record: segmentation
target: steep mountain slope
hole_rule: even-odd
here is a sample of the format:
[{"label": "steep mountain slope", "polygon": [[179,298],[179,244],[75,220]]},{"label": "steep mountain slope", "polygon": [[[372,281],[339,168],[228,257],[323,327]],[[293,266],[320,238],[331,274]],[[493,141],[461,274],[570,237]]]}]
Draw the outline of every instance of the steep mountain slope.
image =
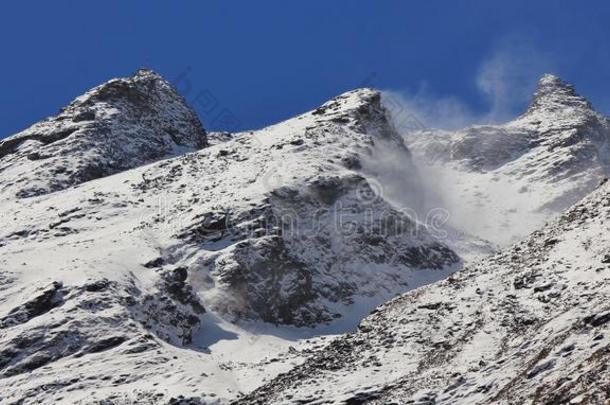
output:
[{"label": "steep mountain slope", "polygon": [[20,133],[0,141],[0,193],[4,198],[36,196],[59,190],[174,155],[207,146],[206,135],[196,114],[185,103],[183,99],[169,83],[151,70],[141,70],[129,78],[112,80],[91,90],[76,99],[56,116],[36,124]]},{"label": "steep mountain slope", "polygon": [[418,167],[426,177],[433,178],[430,205],[447,207],[451,212],[453,225],[500,245],[511,243],[541,227],[546,221],[562,212],[597,186],[602,179],[610,174],[609,152],[610,126],[608,119],[594,111],[588,101],[576,93],[572,86],[551,75],[545,75],[540,80],[530,106],[524,114],[511,122],[501,125],[474,126],[455,133],[443,131],[422,131],[409,134],[406,138],[407,145],[418,161]]},{"label": "steep mountain slope", "polygon": [[244,404],[499,404],[605,404],[610,402],[610,296],[610,186],[606,183],[555,221],[526,239],[494,256],[459,271],[446,280],[410,292],[383,305],[362,321],[358,331],[336,339],[301,365],[235,403]]},{"label": "steep mountain slope", "polygon": [[[178,393],[223,403],[298,363],[310,349],[304,338],[342,332],[355,325],[360,316],[398,293],[444,278],[460,265],[458,256],[421,224],[386,200],[363,171],[361,160],[384,144],[409,155],[381,106],[379,92],[367,89],[349,92],[304,115],[254,133],[238,134],[200,151],[142,166],[175,150],[176,145],[203,146],[205,139],[190,110],[184,110],[167,85],[153,73],[145,71],[128,80],[112,81],[77,99],[67,110],[71,116],[90,105],[95,109],[95,120],[76,131],[61,140],[46,143],[20,134],[7,141],[20,145],[2,158],[3,172],[0,204],[4,225],[0,239],[0,403],[132,403],[163,403]],[[144,100],[139,85],[150,81],[163,90]],[[31,132],[55,131],[66,119],[36,125]],[[39,151],[49,154],[48,167],[26,157]],[[66,164],[68,176],[50,176],[45,171]],[[92,128],[111,128],[108,136],[98,141]],[[91,177],[80,169],[99,164],[104,168]],[[406,176],[416,188],[419,177],[414,169]],[[133,116],[138,99],[145,114]],[[27,181],[18,182],[11,176],[24,175]]]}]

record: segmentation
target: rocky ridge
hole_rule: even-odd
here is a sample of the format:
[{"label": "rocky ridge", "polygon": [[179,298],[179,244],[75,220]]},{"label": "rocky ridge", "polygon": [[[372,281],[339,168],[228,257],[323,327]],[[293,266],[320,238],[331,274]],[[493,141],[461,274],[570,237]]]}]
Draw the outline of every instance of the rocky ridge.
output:
[{"label": "rocky ridge", "polygon": [[[0,288],[0,378],[7,389],[0,394],[0,401],[11,403],[52,402],[56,403],[127,402],[161,403],[186,392],[196,393],[200,400],[225,402],[263,382],[260,375],[272,376],[301,361],[302,353],[289,348],[293,341],[316,334],[315,326],[337,333],[353,325],[357,316],[403,291],[446,277],[460,264],[459,257],[425,226],[383,198],[362,168],[362,159],[383,143],[409,154],[389,122],[378,92],[366,88],[341,95],[311,112],[260,131],[237,134],[221,143],[194,151],[207,144],[201,128],[168,85],[152,72],[140,71],[134,78],[113,80],[78,98],[60,115],[6,141],[20,145],[0,159],[3,169],[1,206],[7,220],[0,236],[2,278]],[[59,141],[37,144],[26,135],[65,125],[80,128]],[[50,176],[41,165],[68,165],[70,176]],[[92,177],[74,169],[102,163],[104,169]],[[155,162],[176,150],[178,144],[194,152]],[[74,124],[72,117],[91,107],[96,114]],[[26,153],[51,153],[49,159],[29,160]],[[14,182],[11,174],[27,172],[31,181]],[[268,353],[276,353],[282,361],[271,362]],[[96,139],[108,128],[110,138]],[[243,341],[255,336],[257,347]]]}]

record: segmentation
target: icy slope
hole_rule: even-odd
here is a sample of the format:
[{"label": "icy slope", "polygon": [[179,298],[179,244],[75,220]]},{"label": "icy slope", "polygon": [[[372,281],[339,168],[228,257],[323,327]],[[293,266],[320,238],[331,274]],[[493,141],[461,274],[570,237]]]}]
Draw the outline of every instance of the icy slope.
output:
[{"label": "icy slope", "polygon": [[409,134],[406,138],[407,145],[418,161],[418,167],[426,178],[431,178],[431,204],[446,207],[452,214],[452,225],[500,245],[516,241],[540,227],[591,191],[610,172],[609,155],[610,126],[608,119],[594,111],[588,101],[577,94],[572,86],[551,75],[541,77],[529,109],[521,117],[503,125],[474,126],[454,133],[443,131],[422,131]]},{"label": "icy slope", "polygon": [[304,363],[240,400],[236,404],[493,404],[604,404],[610,401],[610,264],[610,186],[606,183],[555,221],[523,241],[480,263],[464,268],[445,280],[413,291],[383,305],[362,321],[358,331],[337,339],[321,352],[313,355]]},{"label": "icy slope", "polygon": [[26,197],[44,194],[62,189],[191,150],[198,149],[206,145],[206,135],[196,114],[187,106],[182,98],[169,83],[152,71],[141,70],[129,78],[112,80],[97,87],[77,98],[56,116],[36,124],[22,132],[0,141],[0,198]]},{"label": "icy slope", "polygon": [[[361,171],[363,156],[375,156],[374,150],[384,144],[409,155],[381,108],[379,92],[363,89],[344,94],[313,111],[255,133],[238,134],[221,143],[182,156],[111,174],[170,152],[178,143],[198,147],[205,139],[186,109],[181,119],[168,120],[168,126],[185,130],[163,145],[166,133],[158,131],[167,120],[158,117],[176,117],[177,99],[171,98],[154,114],[142,116],[148,124],[135,131],[128,114],[119,115],[129,121],[128,132],[120,130],[100,143],[84,128],[61,140],[33,148],[50,153],[49,165],[107,163],[97,180],[86,176],[49,176],[39,160],[28,160],[25,149],[30,139],[4,158],[2,213],[4,226],[0,236],[0,403],[88,403],[105,400],[111,403],[162,403],[180,394],[224,403],[298,363],[310,349],[304,339],[323,334],[336,334],[355,326],[361,315],[399,293],[444,278],[459,265],[459,258],[424,226],[386,200]],[[107,91],[113,95],[144,79],[166,88],[151,72],[140,72],[135,78],[107,84],[74,101],[74,112],[95,99],[96,122],[106,123],[102,115],[132,104],[112,101],[114,107],[106,109]],[[15,193],[34,184],[43,195],[17,199]],[[10,176],[27,173],[27,182],[11,184]],[[417,184],[417,172],[405,173]],[[113,139],[125,140],[117,151]],[[154,152],[147,153],[144,145],[154,145]],[[60,121],[48,123],[53,132]],[[123,119],[113,115],[113,125]]]}]

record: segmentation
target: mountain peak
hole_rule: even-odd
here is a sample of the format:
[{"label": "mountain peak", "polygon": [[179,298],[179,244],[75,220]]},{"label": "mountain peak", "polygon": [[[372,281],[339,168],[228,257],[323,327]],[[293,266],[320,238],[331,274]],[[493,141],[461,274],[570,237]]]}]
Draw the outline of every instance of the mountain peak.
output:
[{"label": "mountain peak", "polygon": [[370,88],[358,88],[344,93],[330,100],[310,113],[316,116],[319,116],[321,120],[345,124],[349,124],[359,132],[373,134],[383,137],[390,138],[395,136],[395,130],[392,125],[388,112],[382,104],[380,91]]},{"label": "mountain peak", "polygon": [[554,74],[550,73],[544,73],[540,78],[538,82],[538,87],[545,86],[554,86],[567,87],[571,87],[573,86],[568,83],[567,83],[560,78]]},{"label": "mountain peak", "polygon": [[574,88],[574,86],[566,82],[554,74],[546,73],[539,79],[535,93],[535,97],[540,97],[560,94],[566,96],[578,96]]},{"label": "mountain peak", "polygon": [[381,96],[379,91],[371,88],[359,88],[341,94],[328,101],[315,110],[313,114],[345,114],[362,109],[371,108],[377,109],[381,108]]},{"label": "mountain peak", "polygon": [[160,75],[149,69],[141,69],[129,77],[112,79],[92,89],[75,99],[56,116],[38,123],[27,129],[0,142],[0,168],[4,176],[1,186],[20,197],[27,197],[49,193],[178,154],[207,146],[206,133],[197,115],[173,86]]},{"label": "mountain peak", "polygon": [[62,112],[70,111],[82,107],[88,107],[100,103],[109,104],[122,110],[126,107],[130,109],[147,109],[157,107],[162,109],[176,105],[184,105],[187,103],[172,85],[159,74],[150,69],[142,68],[135,72],[132,76],[121,78],[115,78],[108,81],[97,86],[78,97],[67,106]]},{"label": "mountain peak", "polygon": [[534,112],[543,111],[556,112],[566,108],[588,110],[592,109],[591,105],[588,100],[578,94],[572,85],[564,81],[556,75],[546,73],[539,80],[531,103],[528,109],[527,114]]}]

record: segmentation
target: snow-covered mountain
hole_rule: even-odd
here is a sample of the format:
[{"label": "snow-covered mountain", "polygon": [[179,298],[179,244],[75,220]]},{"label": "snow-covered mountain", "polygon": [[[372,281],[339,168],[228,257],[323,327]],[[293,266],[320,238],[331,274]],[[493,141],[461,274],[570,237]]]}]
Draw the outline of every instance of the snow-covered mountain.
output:
[{"label": "snow-covered mountain", "polygon": [[[610,124],[567,84],[552,76],[543,77],[528,112],[504,125],[471,127],[459,132],[423,131],[404,139],[397,132],[377,90],[361,89],[345,93],[309,112],[259,131],[206,133],[197,117],[171,85],[154,72],[143,69],[130,78],[111,80],[77,98],[58,115],[0,142],[0,327],[0,404],[54,403],[84,404],[365,403],[602,403],[607,399],[609,259],[606,219],[610,213],[610,185],[592,191],[608,172],[606,151]],[[487,239],[502,245],[538,229],[525,240],[461,270],[465,258],[488,250]],[[587,197],[545,228],[541,226],[590,193]]]},{"label": "snow-covered mountain", "polygon": [[491,257],[459,271],[444,281],[417,289],[383,305],[362,321],[357,331],[332,341],[327,347],[311,355],[305,362],[239,401],[235,404],[566,404],[607,404],[610,399],[610,240],[610,186],[606,183],[555,221],[521,242]]},{"label": "snow-covered mountain", "polygon": [[517,241],[544,225],[547,220],[561,213],[597,186],[601,180],[610,174],[610,123],[607,118],[594,111],[588,101],[576,93],[573,87],[555,76],[548,74],[541,78],[528,110],[515,120],[501,125],[474,126],[455,132],[428,130],[409,133],[405,141],[418,162],[418,167],[425,177],[430,179],[430,204],[447,207],[452,215],[451,224],[501,246]]},{"label": "snow-covered mountain", "polygon": [[[389,122],[378,92],[366,89],[346,93],[306,114],[259,131],[230,135],[209,146],[198,120],[169,84],[150,71],[139,71],[133,78],[113,80],[79,97],[59,115],[3,141],[1,199],[4,226],[0,238],[0,385],[0,403],[88,403],[96,401],[162,403],[181,393],[224,402],[263,383],[265,376],[272,376],[300,361],[304,339],[349,330],[368,311],[399,293],[446,277],[460,265],[459,257],[428,228],[384,198],[362,165],[381,146],[402,153],[408,170],[409,153]],[[405,183],[417,187],[418,173],[405,172]],[[183,150],[202,148],[198,151],[158,161]]]}]

